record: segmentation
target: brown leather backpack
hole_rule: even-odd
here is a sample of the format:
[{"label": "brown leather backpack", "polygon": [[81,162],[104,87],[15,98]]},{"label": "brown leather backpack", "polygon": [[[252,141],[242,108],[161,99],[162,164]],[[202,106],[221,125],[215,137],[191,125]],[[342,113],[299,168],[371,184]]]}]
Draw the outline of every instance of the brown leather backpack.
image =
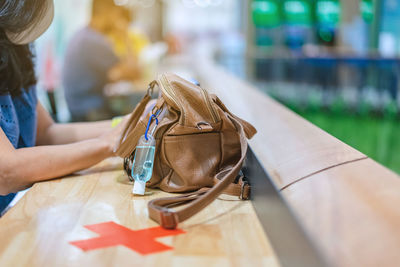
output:
[{"label": "brown leather backpack", "polygon": [[[204,208],[214,200],[222,193],[238,196],[242,199],[248,199],[250,194],[250,187],[242,175],[238,175],[247,151],[247,138],[251,138],[256,132],[255,128],[247,122],[232,114],[215,95],[211,95],[204,89],[173,74],[163,74],[150,84],[148,92],[140,103],[136,107],[122,135],[116,153],[125,159],[124,164],[126,172],[130,177],[132,164],[134,157],[134,151],[140,137],[145,134],[147,123],[152,115],[157,115],[159,123],[154,134],[156,141],[156,148],[152,178],[145,186],[152,188],[158,188],[164,191],[177,193],[192,192],[180,196],[156,199],[149,202],[148,207],[150,217],[165,228],[172,229],[176,228],[177,224],[189,218]],[[160,96],[155,104],[150,101],[153,89],[157,84],[161,92]],[[189,204],[177,211],[170,208],[185,204]]]}]

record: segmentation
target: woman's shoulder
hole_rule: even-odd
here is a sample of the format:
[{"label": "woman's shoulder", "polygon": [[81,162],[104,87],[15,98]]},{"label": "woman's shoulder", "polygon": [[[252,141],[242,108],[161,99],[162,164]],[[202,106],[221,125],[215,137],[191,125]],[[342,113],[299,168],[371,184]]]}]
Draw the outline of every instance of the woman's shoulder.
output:
[{"label": "woman's shoulder", "polygon": [[13,114],[18,113],[20,109],[25,110],[31,110],[36,107],[37,103],[37,97],[36,86],[32,86],[27,89],[22,90],[18,95],[13,95],[9,93],[0,95],[0,111],[1,119],[12,116]]},{"label": "woman's shoulder", "polygon": [[37,93],[36,84],[25,89],[20,90],[18,93],[14,94],[12,92],[8,92],[0,93],[0,101],[13,101],[13,100],[26,97],[33,98],[35,99],[37,97]]},{"label": "woman's shoulder", "polygon": [[20,147],[33,146],[35,141],[36,113],[37,100],[36,91],[36,87],[34,86],[22,91],[19,95],[13,96],[9,94],[0,95],[0,127],[4,132],[14,147],[16,148]]}]

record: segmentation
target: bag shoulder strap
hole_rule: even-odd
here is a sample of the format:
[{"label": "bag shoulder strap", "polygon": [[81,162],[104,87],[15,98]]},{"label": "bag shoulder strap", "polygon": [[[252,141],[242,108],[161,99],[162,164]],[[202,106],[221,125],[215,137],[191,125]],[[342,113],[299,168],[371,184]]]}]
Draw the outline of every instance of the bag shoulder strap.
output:
[{"label": "bag shoulder strap", "polygon": [[[241,157],[234,167],[228,170],[225,170],[217,174],[215,178],[220,181],[210,189],[204,189],[188,194],[175,197],[161,198],[152,200],[148,204],[149,217],[158,223],[163,227],[167,229],[175,229],[180,222],[182,222],[191,217],[203,209],[213,201],[231,185],[234,181],[241,168],[247,152],[247,141],[243,126],[237,119],[232,116],[228,115],[228,117],[236,127],[240,138],[241,152]],[[182,205],[190,203],[182,209],[175,211],[170,208]]]},{"label": "bag shoulder strap", "polygon": [[[152,97],[148,94],[147,93],[144,97],[135,108],[133,112],[131,114],[129,120],[126,124],[125,128],[124,128],[119,140],[118,145],[115,151],[116,155],[117,155],[123,158],[129,156],[130,151],[132,147],[131,144],[135,140],[134,135],[138,132],[134,130],[137,127],[139,120],[151,98]],[[133,145],[136,146],[136,144]]]},{"label": "bag shoulder strap", "polygon": [[[147,124],[140,120],[143,114],[148,119],[151,115],[152,111],[145,114],[147,105],[148,105],[151,99],[151,95],[147,94],[136,107],[132,113],[130,118],[125,128],[122,133],[116,149],[115,153],[122,158],[129,157],[132,152],[133,148],[135,148],[140,138],[145,132]],[[162,97],[158,99],[153,109],[159,110],[164,105],[165,101]]]}]

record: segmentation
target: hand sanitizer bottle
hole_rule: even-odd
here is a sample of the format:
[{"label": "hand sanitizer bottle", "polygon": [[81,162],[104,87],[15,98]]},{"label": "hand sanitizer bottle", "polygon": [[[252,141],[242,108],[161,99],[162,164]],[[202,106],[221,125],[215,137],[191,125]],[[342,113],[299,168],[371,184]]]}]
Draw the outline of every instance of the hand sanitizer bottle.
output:
[{"label": "hand sanitizer bottle", "polygon": [[135,181],[133,189],[133,194],[144,195],[145,192],[146,182],[150,180],[152,176],[153,167],[155,150],[155,146],[156,142],[153,136],[147,133],[147,139],[145,134],[140,138],[136,150],[132,170],[132,176]]}]

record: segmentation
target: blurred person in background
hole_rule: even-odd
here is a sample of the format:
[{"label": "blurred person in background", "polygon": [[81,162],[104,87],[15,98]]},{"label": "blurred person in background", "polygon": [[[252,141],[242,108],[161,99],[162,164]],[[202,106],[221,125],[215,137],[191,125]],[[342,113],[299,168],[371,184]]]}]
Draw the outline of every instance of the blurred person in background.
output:
[{"label": "blurred person in background", "polygon": [[91,166],[114,154],[114,147],[118,140],[125,121],[112,130],[110,121],[87,123],[63,124],[56,124],[41,104],[37,102],[36,91],[36,77],[34,71],[34,58],[30,44],[46,31],[52,21],[54,14],[54,5],[53,0],[0,0],[0,144],[0,214],[14,198],[16,192],[27,188],[36,182],[60,177]]},{"label": "blurred person in background", "polygon": [[64,63],[62,79],[67,102],[73,121],[81,121],[105,119],[109,119],[114,115],[111,110],[107,98],[104,94],[104,89],[107,84],[124,80],[132,81],[138,79],[140,75],[138,63],[138,55],[143,47],[147,44],[147,39],[129,33],[128,29],[131,22],[131,11],[124,7],[115,5],[114,0],[93,0],[92,5],[92,16],[89,25],[77,32],[72,38],[68,47]]},{"label": "blurred person in background", "polygon": [[144,32],[137,28],[131,28],[131,25],[135,18],[135,12],[126,8],[118,8],[117,16],[113,19],[113,24],[114,26],[112,30],[106,33],[112,44],[114,50],[118,57],[122,59],[138,59],[140,55],[144,48],[148,46],[150,43],[148,38]]}]

